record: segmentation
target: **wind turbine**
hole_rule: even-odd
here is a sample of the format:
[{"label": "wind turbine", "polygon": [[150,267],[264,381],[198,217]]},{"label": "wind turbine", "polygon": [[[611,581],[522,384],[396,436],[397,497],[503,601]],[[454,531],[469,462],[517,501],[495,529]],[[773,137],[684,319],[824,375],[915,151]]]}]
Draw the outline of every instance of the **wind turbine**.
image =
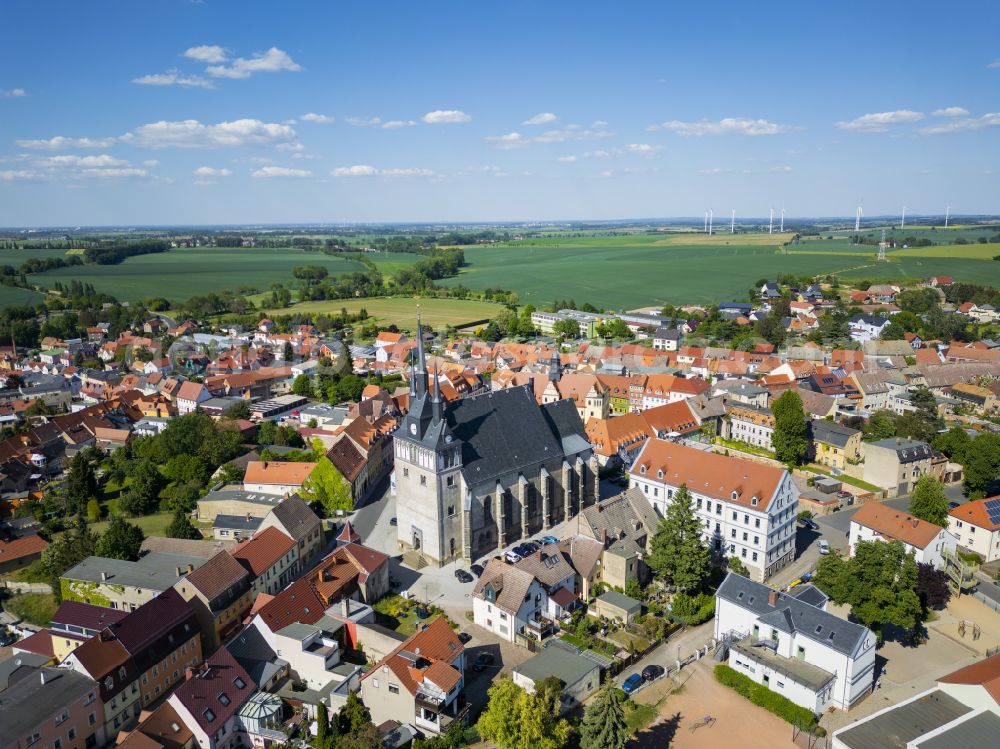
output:
[{"label": "wind turbine", "polygon": [[769,229],[769,234],[773,234],[773,225],[774,211],[773,206],[770,210]]},{"label": "wind turbine", "polygon": [[906,207],[904,204],[902,211],[902,213],[900,227],[902,230],[905,226]]},{"label": "wind turbine", "polygon": [[784,222],[785,210],[783,207],[780,212],[780,228],[779,230],[782,234],[784,230],[783,228]]},{"label": "wind turbine", "polygon": [[944,227],[947,228],[949,224],[950,210],[950,206],[949,204],[946,208]]},{"label": "wind turbine", "polygon": [[732,209],[731,214],[731,234],[735,234],[735,209]]},{"label": "wind turbine", "polygon": [[713,219],[714,217],[712,209],[709,209],[708,216],[708,232],[711,236],[713,232]]}]

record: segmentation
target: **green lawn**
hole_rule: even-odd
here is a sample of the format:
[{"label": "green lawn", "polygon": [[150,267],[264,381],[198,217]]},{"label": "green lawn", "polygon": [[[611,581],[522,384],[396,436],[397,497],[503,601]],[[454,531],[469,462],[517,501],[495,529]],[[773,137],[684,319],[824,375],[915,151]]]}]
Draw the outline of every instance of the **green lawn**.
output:
[{"label": "green lawn", "polygon": [[302,302],[283,309],[266,310],[265,314],[276,316],[291,314],[335,314],[346,308],[349,312],[354,313],[364,308],[372,319],[368,321],[386,325],[394,324],[405,330],[414,330],[416,326],[416,311],[419,304],[423,324],[433,327],[448,325],[459,327],[465,324],[495,317],[503,308],[498,304],[473,300],[426,298],[393,297],[355,300],[328,300],[313,302]]},{"label": "green lawn", "polygon": [[[173,518],[173,513],[161,512],[154,514],[132,518],[126,518],[127,521],[141,528],[147,537],[154,536],[165,536],[166,529],[170,524]],[[104,532],[111,520],[104,520],[90,524],[90,528],[99,534]],[[201,524],[194,520],[196,526],[200,526],[203,530],[210,528],[210,524]]]},{"label": "green lawn", "polygon": [[116,265],[90,265],[60,269],[30,276],[31,282],[49,287],[57,281],[67,283],[72,280],[93,284],[98,291],[111,294],[122,300],[135,301],[153,297],[163,297],[171,301],[182,301],[192,296],[242,287],[250,287],[266,290],[273,282],[292,282],[292,268],[297,266],[316,265],[326,267],[331,276],[365,270],[364,266],[356,261],[296,248],[183,248],[160,253],[132,257]]},{"label": "green lawn", "polygon": [[625,717],[626,723],[633,734],[644,729],[654,721],[658,714],[657,705],[645,704],[639,704],[628,701],[626,704],[626,713]]},{"label": "green lawn", "polygon": [[4,601],[3,607],[10,613],[17,617],[37,626],[47,626],[58,606],[52,593],[22,593],[14,596]]}]

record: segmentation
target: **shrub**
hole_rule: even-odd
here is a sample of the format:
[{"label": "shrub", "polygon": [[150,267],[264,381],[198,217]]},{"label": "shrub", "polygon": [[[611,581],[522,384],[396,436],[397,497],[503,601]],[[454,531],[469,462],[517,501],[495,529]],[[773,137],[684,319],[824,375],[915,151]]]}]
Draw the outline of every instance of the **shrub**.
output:
[{"label": "shrub", "polygon": [[703,623],[714,616],[715,608],[715,596],[704,592],[693,597],[683,593],[677,593],[671,600],[671,614],[674,619],[692,626]]},{"label": "shrub", "polygon": [[774,692],[725,664],[717,664],[714,670],[715,678],[719,683],[732,689],[752,703],[801,728],[816,732],[822,730],[817,725],[817,716],[806,708],[797,705],[785,697]]},{"label": "shrub", "polygon": [[958,557],[967,563],[974,564],[983,564],[983,557],[977,553],[968,551],[958,550],[956,552]]}]

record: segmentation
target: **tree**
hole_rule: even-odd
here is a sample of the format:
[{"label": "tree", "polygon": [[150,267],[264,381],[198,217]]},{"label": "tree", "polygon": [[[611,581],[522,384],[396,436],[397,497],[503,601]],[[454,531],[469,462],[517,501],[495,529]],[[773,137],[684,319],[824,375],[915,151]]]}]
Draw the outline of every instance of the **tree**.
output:
[{"label": "tree", "polygon": [[294,351],[291,342],[286,340],[283,346],[283,361],[288,362],[292,361],[294,357]]},{"label": "tree", "polygon": [[942,486],[933,475],[926,475],[919,478],[916,483],[910,499],[909,512],[913,516],[942,527],[946,527],[948,516],[948,501]]},{"label": "tree", "polygon": [[892,413],[886,410],[877,410],[872,414],[864,428],[863,432],[863,437],[864,441],[876,441],[889,438],[896,435],[896,427],[894,418]]},{"label": "tree", "polygon": [[170,538],[199,540],[203,538],[202,533],[192,523],[187,513],[178,508],[174,513],[172,521],[167,527],[165,531],[166,537]]},{"label": "tree", "polygon": [[559,319],[553,326],[553,333],[568,338],[575,339],[581,336],[579,323],[575,320],[571,319]]},{"label": "tree", "polygon": [[86,512],[88,520],[92,522],[95,522],[100,519],[101,512],[101,508],[96,498],[91,497],[87,504]]},{"label": "tree", "polygon": [[457,721],[451,724],[445,732],[437,736],[424,739],[416,739],[413,744],[413,749],[463,749],[468,746],[465,736],[465,727],[461,722]]},{"label": "tree", "polygon": [[353,506],[353,500],[351,494],[351,486],[326,456],[319,458],[313,471],[303,483],[299,494],[304,501],[321,506],[328,516],[338,510],[351,510]]},{"label": "tree", "polygon": [[148,514],[154,511],[158,504],[160,487],[162,483],[161,476],[155,464],[150,459],[142,459],[136,463],[131,472],[131,482],[119,500],[119,510],[133,517]]},{"label": "tree", "polygon": [[967,431],[962,426],[954,426],[946,432],[935,437],[932,442],[932,446],[943,453],[949,458],[959,463],[964,464],[966,454],[972,441]]},{"label": "tree", "polygon": [[917,591],[922,607],[925,611],[929,609],[941,609],[946,606],[950,598],[951,592],[949,587],[947,574],[943,570],[939,570],[929,564],[917,563],[918,572]]},{"label": "tree", "polygon": [[711,570],[711,560],[710,553],[702,538],[702,527],[693,510],[690,494],[686,485],[682,485],[668,505],[664,516],[660,521],[656,532],[651,541],[651,550],[647,562],[660,578],[685,592],[696,592],[702,589],[709,578]]},{"label": "tree", "polygon": [[314,749],[337,749],[339,742],[339,726],[336,719],[331,723],[326,705],[321,700],[317,709],[317,735],[311,742]]},{"label": "tree", "polygon": [[226,417],[236,420],[241,419],[246,420],[250,418],[251,412],[249,402],[243,400],[230,406],[225,413]]},{"label": "tree", "polygon": [[964,466],[965,477],[964,482],[965,491],[971,498],[978,499],[988,495],[994,482],[1000,474],[1000,435],[989,432],[983,432],[974,439],[967,450]]},{"label": "tree", "polygon": [[810,444],[809,433],[809,424],[806,418],[801,398],[794,390],[786,390],[775,402],[772,407],[775,423],[772,438],[772,442],[777,459],[789,465],[797,465],[802,462],[809,450]]},{"label": "tree", "polygon": [[561,698],[565,687],[565,683],[555,675],[551,675],[535,683],[534,694],[539,697],[544,707],[554,716],[558,717],[561,706]]},{"label": "tree", "polygon": [[60,536],[54,538],[47,548],[43,550],[39,564],[39,571],[43,579],[50,584],[58,598],[60,589],[59,577],[66,571],[88,557],[94,555],[98,541],[98,536],[79,517],[76,523]]},{"label": "tree", "polygon": [[373,723],[368,723],[356,731],[342,736],[337,745],[338,749],[385,749],[385,745],[380,736],[377,728]]},{"label": "tree", "polygon": [[65,494],[68,514],[76,514],[84,511],[90,499],[96,495],[97,489],[97,483],[89,449],[76,454],[71,461],[66,483]]},{"label": "tree", "polygon": [[749,572],[747,569],[745,564],[737,557],[734,556],[727,559],[727,566],[729,571],[744,577],[749,577]]},{"label": "tree", "polygon": [[559,719],[550,712],[538,695],[529,694],[506,676],[502,676],[490,686],[488,703],[476,726],[481,737],[495,744],[501,749],[561,749],[568,740],[571,730],[567,721]]},{"label": "tree", "polygon": [[359,400],[366,384],[364,380],[353,373],[350,373],[343,376],[337,384],[337,393],[339,401],[344,401],[355,402]]},{"label": "tree", "polygon": [[356,691],[350,691],[347,699],[338,715],[339,731],[342,737],[360,730],[366,725],[371,724],[371,713],[358,696]]},{"label": "tree", "polygon": [[294,394],[308,398],[313,396],[313,391],[311,379],[309,375],[304,373],[299,375],[293,380],[292,391]]},{"label": "tree", "polygon": [[585,710],[580,729],[580,749],[625,749],[631,734],[626,721],[621,691],[615,686],[613,680],[609,678],[600,689],[594,700]]},{"label": "tree", "polygon": [[139,555],[141,545],[145,537],[144,532],[136,525],[127,522],[120,516],[114,516],[109,526],[97,542],[95,553],[98,556],[115,559],[136,561]]}]

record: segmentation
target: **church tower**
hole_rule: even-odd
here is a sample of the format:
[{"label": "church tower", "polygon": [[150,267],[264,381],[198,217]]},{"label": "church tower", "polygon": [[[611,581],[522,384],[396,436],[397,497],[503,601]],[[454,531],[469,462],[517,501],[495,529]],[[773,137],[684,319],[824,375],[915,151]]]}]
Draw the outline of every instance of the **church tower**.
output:
[{"label": "church tower", "polygon": [[411,377],[410,409],[393,435],[395,464],[394,468],[397,499],[397,536],[400,549],[404,551],[417,551],[429,562],[440,565],[463,553],[463,541],[461,489],[461,445],[455,440],[447,422],[444,404],[441,399],[438,373],[435,367],[433,389],[429,387],[422,328],[418,312],[417,327],[417,354]]}]

